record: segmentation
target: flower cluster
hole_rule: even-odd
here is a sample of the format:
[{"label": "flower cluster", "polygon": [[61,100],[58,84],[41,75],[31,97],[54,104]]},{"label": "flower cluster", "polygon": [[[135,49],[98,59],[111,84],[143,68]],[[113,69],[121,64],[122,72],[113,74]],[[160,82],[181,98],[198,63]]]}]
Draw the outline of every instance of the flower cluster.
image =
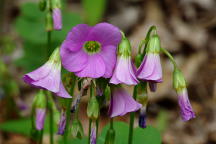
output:
[{"label": "flower cluster", "polygon": [[[155,92],[157,84],[162,82],[162,69],[160,59],[161,48],[159,36],[154,28],[150,30],[146,38],[140,47],[138,57],[136,57],[136,65],[133,63],[131,54],[132,50],[130,43],[123,32],[122,32],[116,27],[108,23],[100,23],[93,26],[89,26],[85,24],[80,24],[72,28],[59,48],[56,48],[46,63],[39,68],[31,72],[24,75],[23,80],[27,83],[35,87],[50,91],[51,92],[67,101],[67,98],[72,98],[67,91],[69,89],[74,89],[76,77],[79,78],[78,85],[80,92],[74,99],[71,107],[66,106],[66,101],[62,106],[61,118],[59,124],[58,134],[63,135],[67,126],[68,111],[64,109],[71,108],[71,113],[75,113],[75,119],[72,125],[73,132],[73,136],[81,137],[83,134],[83,129],[81,124],[78,119],[79,102],[82,96],[86,95],[87,89],[90,89],[90,97],[87,109],[87,114],[92,123],[96,125],[100,112],[101,105],[104,105],[104,101],[98,100],[102,97],[110,97],[110,104],[108,113],[111,118],[118,116],[122,116],[128,113],[140,110],[139,123],[140,127],[145,128],[146,126],[146,112],[148,99],[147,96],[147,83],[151,91]],[[175,65],[173,76],[174,87],[178,94],[179,102],[181,109],[181,115],[184,121],[190,120],[190,119],[195,117],[195,115],[190,104],[183,75]],[[40,131],[43,127],[44,119],[46,110],[44,106],[36,105],[36,128]],[[69,76],[65,77],[73,82],[73,84],[69,83],[64,86],[61,77],[61,65],[67,70],[75,75],[74,80]],[[61,29],[61,24],[58,20],[60,19],[60,13],[57,7],[53,11],[53,20],[55,29]],[[95,144],[96,142],[97,127],[95,126],[91,131],[91,143]],[[134,86],[134,98],[125,90],[124,85]],[[40,95],[40,99],[46,101],[45,95]],[[114,133],[112,127],[109,131]],[[154,30],[154,34],[150,33]]]}]

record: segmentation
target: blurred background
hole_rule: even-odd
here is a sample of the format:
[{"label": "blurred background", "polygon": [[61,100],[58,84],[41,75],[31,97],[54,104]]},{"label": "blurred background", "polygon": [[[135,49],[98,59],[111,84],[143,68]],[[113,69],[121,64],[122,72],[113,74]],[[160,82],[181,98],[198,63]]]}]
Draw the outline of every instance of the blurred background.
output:
[{"label": "blurred background", "polygon": [[[179,114],[179,110],[176,93],[172,88],[172,66],[167,57],[161,55],[163,70],[163,83],[159,84],[159,87],[156,93],[149,93],[150,99],[147,110],[148,119],[147,120],[148,125],[155,127],[160,131],[163,144],[216,144],[216,0],[81,0],[63,0],[63,31],[53,32],[52,48],[61,44],[69,30],[78,23],[87,23],[93,25],[98,22],[105,21],[117,26],[124,31],[131,42],[133,49],[133,54],[136,55],[138,43],[144,39],[148,28],[152,25],[156,25],[161,41],[162,46],[171,52],[184,74],[188,83],[188,87],[189,97],[196,114],[196,118],[187,122],[182,122]],[[28,123],[19,120],[30,116],[31,106],[34,95],[37,90],[24,84],[21,79],[24,73],[32,71],[46,61],[45,57],[46,40],[45,25],[44,21],[45,17],[45,13],[38,11],[37,0],[1,0],[0,3],[0,144],[26,144],[33,143],[25,133],[21,131]],[[82,122],[85,130],[88,124],[85,122],[86,112],[86,101],[82,101]],[[101,128],[108,121],[105,108],[102,113],[101,119]],[[116,118],[115,120],[128,121],[128,116]],[[48,138],[44,137],[44,144]]]}]

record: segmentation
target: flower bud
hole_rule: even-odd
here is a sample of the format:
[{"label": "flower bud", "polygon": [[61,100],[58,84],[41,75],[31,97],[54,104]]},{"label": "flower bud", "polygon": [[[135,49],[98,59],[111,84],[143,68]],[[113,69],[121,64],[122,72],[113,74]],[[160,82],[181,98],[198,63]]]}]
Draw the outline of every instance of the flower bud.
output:
[{"label": "flower bud", "polygon": [[141,108],[139,118],[139,127],[144,128],[146,128],[146,106],[145,106]]},{"label": "flower bud", "polygon": [[98,118],[99,114],[99,104],[95,96],[92,96],[90,99],[89,103],[88,104],[87,110],[87,114],[90,119],[95,120]]},{"label": "flower bud", "polygon": [[52,15],[50,11],[48,11],[46,15],[46,31],[52,31],[53,29],[53,22]]},{"label": "flower bud", "polygon": [[33,106],[36,110],[36,121],[35,125],[37,130],[42,130],[44,126],[45,117],[46,111],[46,98],[44,93],[41,89],[36,95],[34,99]]},{"label": "flower bud", "polygon": [[115,130],[111,128],[107,131],[107,132],[105,140],[105,143],[103,144],[114,144],[115,140]]},{"label": "flower bud", "polygon": [[160,46],[161,48],[160,43],[160,39],[158,35],[154,35],[152,36],[151,36],[147,45],[146,52],[147,53],[154,53],[158,54],[160,51]]},{"label": "flower bud", "polygon": [[46,0],[40,0],[39,3],[39,8],[42,12],[43,11],[46,9]]},{"label": "flower bud", "polygon": [[176,69],[175,69],[173,73],[173,86],[175,89],[177,93],[178,97],[178,101],[180,108],[181,111],[180,112],[181,116],[183,120],[183,121],[187,121],[193,118],[195,118],[195,113],[194,113],[188,97],[188,95],[186,87],[186,83],[183,75],[180,70]]},{"label": "flower bud", "polygon": [[72,124],[72,128],[71,129],[72,135],[74,138],[78,138],[81,139],[84,135],[84,133],[83,128],[81,123],[78,119],[74,119],[76,120],[73,120]]},{"label": "flower bud", "polygon": [[58,130],[57,134],[62,135],[64,134],[66,125],[66,111],[64,110],[62,110],[60,120],[58,126]]}]

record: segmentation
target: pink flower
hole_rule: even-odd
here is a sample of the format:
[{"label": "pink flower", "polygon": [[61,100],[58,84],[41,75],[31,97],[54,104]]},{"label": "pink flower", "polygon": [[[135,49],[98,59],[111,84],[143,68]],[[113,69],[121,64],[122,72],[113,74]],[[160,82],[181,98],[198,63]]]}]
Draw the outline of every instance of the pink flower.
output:
[{"label": "pink flower", "polygon": [[112,88],[111,100],[109,109],[109,113],[110,117],[121,116],[122,116],[129,112],[133,112],[136,111],[142,107],[142,105],[135,101],[125,90],[126,89],[124,89],[120,87],[116,87]]},{"label": "pink flower", "polygon": [[58,96],[65,98],[71,98],[71,97],[67,92],[65,89],[61,80],[61,63],[59,53],[59,49],[57,48],[53,53],[50,58],[44,65],[37,69],[31,72],[24,75],[23,78],[24,82],[26,82],[26,83],[36,87],[48,90],[55,93]]},{"label": "pink flower", "polygon": [[64,68],[71,72],[74,72],[78,77],[82,77],[99,78],[99,77],[110,78],[112,75],[114,67],[116,63],[116,48],[121,39],[121,35],[119,29],[111,24],[105,23],[100,23],[92,27],[85,24],[80,24],[72,28],[72,29],[68,34],[66,40],[62,44],[60,52],[62,61]]},{"label": "pink flower", "polygon": [[135,85],[139,82],[138,81],[135,75],[132,62],[131,59],[131,48],[129,40],[126,38],[124,34],[122,34],[122,40],[119,45],[118,48],[118,53],[117,64],[116,64],[114,72],[110,81],[110,83],[116,84],[120,84]]},{"label": "pink flower", "polygon": [[61,12],[60,8],[54,8],[52,12],[53,24],[54,29],[57,30],[61,30],[62,28],[62,19]]},{"label": "pink flower", "polygon": [[180,114],[181,112],[181,116],[183,120],[183,121],[187,121],[193,118],[195,118],[195,113],[193,111],[192,107],[188,98],[187,88],[186,90],[186,88],[182,90],[177,93],[178,95],[178,102],[181,110]]}]

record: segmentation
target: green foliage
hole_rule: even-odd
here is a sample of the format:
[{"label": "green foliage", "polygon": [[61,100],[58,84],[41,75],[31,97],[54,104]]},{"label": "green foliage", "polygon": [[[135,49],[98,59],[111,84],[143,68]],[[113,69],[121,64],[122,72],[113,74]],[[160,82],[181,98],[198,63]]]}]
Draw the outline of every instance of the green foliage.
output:
[{"label": "green foliage", "polygon": [[82,0],[85,14],[85,19],[88,24],[93,25],[94,25],[102,20],[104,12],[105,12],[106,4],[106,0]]},{"label": "green foliage", "polygon": [[[21,7],[21,14],[16,20],[14,25],[16,30],[23,40],[24,56],[16,61],[16,64],[21,67],[27,72],[28,72],[34,69],[43,64],[46,60],[46,53],[47,33],[45,30],[45,12],[41,12],[38,7],[37,3],[24,3]],[[52,47],[53,49],[61,44],[62,42],[65,38],[69,30],[74,26],[80,23],[81,23],[81,19],[79,15],[69,12],[63,10],[62,14],[63,18],[63,29],[60,31],[53,31],[52,34]]]}]

